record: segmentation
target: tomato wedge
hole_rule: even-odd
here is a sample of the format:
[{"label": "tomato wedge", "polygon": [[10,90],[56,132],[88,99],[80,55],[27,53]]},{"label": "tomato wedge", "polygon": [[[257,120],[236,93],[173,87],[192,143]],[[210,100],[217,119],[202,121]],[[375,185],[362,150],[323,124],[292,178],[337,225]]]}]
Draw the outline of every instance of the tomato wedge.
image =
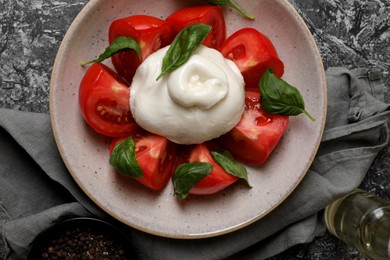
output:
[{"label": "tomato wedge", "polygon": [[[166,185],[171,178],[173,173],[173,168],[175,164],[177,156],[177,145],[171,142],[165,137],[153,134],[143,130],[136,130],[131,135],[135,144],[135,156],[139,166],[143,173],[143,177],[133,179],[154,190],[160,190]],[[110,153],[111,155],[115,145],[128,138],[115,138],[110,145]]]},{"label": "tomato wedge", "polygon": [[192,24],[197,23],[201,23],[211,25],[212,29],[209,34],[206,38],[203,44],[208,47],[218,49],[226,38],[226,26],[223,14],[220,7],[216,6],[195,6],[181,9],[173,13],[165,19],[171,23],[174,29],[175,34],[179,33],[182,29]]},{"label": "tomato wedge", "polygon": [[243,76],[247,88],[257,88],[261,77],[267,68],[270,68],[275,75],[280,78],[284,72],[284,64],[279,58],[274,46],[270,40],[263,34],[257,30],[252,28],[244,28],[237,31],[227,38],[220,48],[220,52],[227,58],[232,60],[239,68]]},{"label": "tomato wedge", "polygon": [[126,82],[116,73],[111,69],[105,65],[100,63],[94,63],[89,67],[80,84],[79,91],[79,104],[80,110],[85,120],[91,128],[97,132],[106,136],[115,137],[127,135],[137,126],[130,111],[129,104],[129,97],[130,93]]},{"label": "tomato wedge", "polygon": [[189,162],[203,162],[210,163],[213,167],[211,173],[198,182],[190,189],[189,194],[203,195],[207,195],[216,193],[224,189],[233,183],[237,181],[238,178],[228,173],[218,164],[214,160],[206,144],[196,144],[198,145],[185,146],[181,148],[184,149],[180,151],[175,169],[181,164]]},{"label": "tomato wedge", "polygon": [[224,148],[230,151],[236,159],[245,163],[254,164],[261,164],[265,162],[280,140],[288,125],[288,116],[267,114],[260,106],[260,93],[258,89],[251,88],[246,90],[245,111],[238,125],[229,132],[219,138],[219,140]]},{"label": "tomato wedge", "polygon": [[109,39],[110,45],[118,36],[123,36],[130,37],[137,41],[140,47],[142,56],[140,59],[135,51],[131,50],[117,53],[111,57],[112,62],[117,72],[122,75],[130,84],[137,68],[150,54],[161,48],[166,46],[172,42],[174,35],[170,23],[156,17],[145,15],[133,15],[113,21],[110,26],[109,31]]}]

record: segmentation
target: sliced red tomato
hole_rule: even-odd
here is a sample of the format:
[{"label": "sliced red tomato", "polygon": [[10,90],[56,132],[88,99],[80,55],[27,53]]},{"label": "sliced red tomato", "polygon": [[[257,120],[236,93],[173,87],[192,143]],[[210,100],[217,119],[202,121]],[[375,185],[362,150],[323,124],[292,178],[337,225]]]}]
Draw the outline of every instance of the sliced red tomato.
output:
[{"label": "sliced red tomato", "polygon": [[110,45],[118,36],[123,36],[130,37],[137,41],[140,47],[142,56],[140,60],[135,50],[131,50],[123,52],[120,52],[112,56],[112,62],[115,68],[130,84],[138,66],[152,53],[159,49],[168,45],[172,42],[174,35],[170,23],[161,19],[152,16],[144,15],[134,15],[113,21],[109,29],[109,39]]},{"label": "sliced red tomato", "polygon": [[190,189],[189,194],[206,195],[215,193],[227,187],[233,183],[237,181],[238,178],[228,173],[218,164],[214,160],[206,144],[198,144],[196,145],[186,146],[180,151],[176,165],[178,166],[183,163],[192,162],[203,162],[210,163],[214,167],[210,174],[205,177],[197,183]]},{"label": "sliced red tomato", "polygon": [[87,124],[98,133],[108,136],[113,137],[123,136],[127,135],[137,126],[130,111],[129,104],[129,97],[130,93],[127,83],[115,72],[104,64],[98,63],[94,63],[89,68],[85,74],[80,84],[79,91],[79,106],[82,114]]},{"label": "sliced red tomato", "polygon": [[195,6],[181,9],[175,12],[165,19],[170,22],[174,28],[175,34],[179,33],[182,29],[192,24],[199,23],[207,24],[213,27],[209,34],[206,38],[203,44],[208,47],[218,49],[222,44],[226,37],[226,26],[223,14],[220,7],[216,6]]},{"label": "sliced red tomato", "polygon": [[220,48],[221,53],[227,58],[232,60],[239,68],[244,78],[245,83],[248,88],[252,87],[257,88],[261,77],[266,69],[270,68],[275,75],[280,78],[284,72],[284,64],[279,58],[274,46],[270,40],[263,34],[257,30],[252,28],[244,28],[237,31],[227,38]]},{"label": "sliced red tomato", "polygon": [[[136,159],[143,173],[143,177],[134,179],[148,187],[155,190],[160,190],[166,185],[173,175],[173,168],[175,164],[177,156],[177,145],[171,142],[165,137],[153,134],[143,130],[134,131],[131,135],[135,143],[135,153]],[[118,143],[127,138],[115,138],[110,145],[110,154]]]},{"label": "sliced red tomato", "polygon": [[260,94],[259,89],[246,89],[245,111],[238,125],[225,135],[221,136],[219,140],[226,149],[229,150],[236,159],[245,163],[254,164],[261,164],[265,162],[280,140],[288,125],[288,116],[267,114],[261,107],[260,102]]}]

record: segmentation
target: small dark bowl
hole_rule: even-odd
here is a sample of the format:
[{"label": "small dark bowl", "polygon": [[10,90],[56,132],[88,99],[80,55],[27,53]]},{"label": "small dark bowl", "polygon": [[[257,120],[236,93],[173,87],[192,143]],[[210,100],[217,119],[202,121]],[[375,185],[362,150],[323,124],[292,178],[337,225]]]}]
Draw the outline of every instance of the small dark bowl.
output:
[{"label": "small dark bowl", "polygon": [[[56,259],[82,259],[80,255],[85,255],[85,251],[89,251],[94,256],[93,260],[102,259],[137,259],[134,249],[130,241],[120,229],[109,223],[98,219],[81,217],[79,218],[72,218],[56,224],[39,234],[34,240],[27,259],[27,260],[50,259],[43,256],[49,257],[57,254],[60,256]],[[69,248],[74,248],[72,249],[76,256],[65,255],[64,251],[69,251]],[[110,250],[103,250],[105,253],[101,252],[103,243]],[[71,237],[76,235],[77,237],[76,241],[69,239]],[[52,245],[53,241],[57,244],[57,248]],[[64,250],[66,244],[68,246],[68,250]],[[115,258],[117,254],[120,258]],[[81,243],[76,246],[77,242]],[[94,251],[97,247],[99,250]],[[97,257],[100,253],[101,257]]]}]

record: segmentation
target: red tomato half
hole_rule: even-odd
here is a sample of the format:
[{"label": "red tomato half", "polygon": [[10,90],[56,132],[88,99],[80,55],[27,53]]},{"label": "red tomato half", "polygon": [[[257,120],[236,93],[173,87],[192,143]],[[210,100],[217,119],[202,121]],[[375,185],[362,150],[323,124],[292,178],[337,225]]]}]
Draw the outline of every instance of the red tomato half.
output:
[{"label": "red tomato half", "polygon": [[[171,142],[164,137],[144,131],[137,131],[132,134],[135,144],[136,158],[139,165],[143,172],[144,176],[140,178],[133,178],[148,187],[155,190],[159,190],[164,187],[171,178],[173,174],[173,168],[176,161],[177,151],[177,145]],[[118,142],[126,138],[118,138],[113,140],[110,146],[110,154]]]},{"label": "red tomato half", "polygon": [[232,175],[227,173],[224,169],[215,162],[209,150],[205,144],[199,144],[195,145],[184,147],[184,151],[180,152],[176,165],[178,166],[183,163],[192,162],[206,162],[212,164],[214,167],[211,173],[204,178],[192,187],[189,193],[191,194],[204,195],[213,194],[225,188],[235,182],[238,178]]},{"label": "red tomato half", "polygon": [[223,14],[220,7],[216,6],[195,6],[181,9],[175,12],[169,16],[166,20],[172,23],[172,25],[176,34],[180,32],[184,28],[192,24],[199,23],[207,24],[213,27],[212,29],[207,37],[203,43],[205,46],[217,49],[221,46],[226,37],[226,26]]},{"label": "red tomato half", "polygon": [[284,72],[284,64],[279,58],[275,49],[272,43],[265,35],[253,28],[245,28],[237,31],[229,37],[226,40],[220,48],[221,53],[227,58],[232,60],[239,68],[244,78],[247,87],[252,87],[257,88],[261,77],[266,69],[270,68],[275,75],[280,78]]},{"label": "red tomato half", "polygon": [[122,36],[130,37],[137,41],[141,49],[142,58],[140,60],[135,51],[131,50],[118,53],[112,56],[112,62],[118,73],[124,77],[129,82],[131,82],[136,70],[143,60],[152,53],[161,48],[166,46],[172,42],[174,35],[170,23],[155,17],[144,15],[135,15],[113,21],[109,29],[109,42],[112,43],[117,37]]},{"label": "red tomato half", "polygon": [[224,147],[231,152],[236,159],[245,163],[256,164],[261,164],[265,162],[280,140],[288,125],[288,116],[274,115],[266,113],[260,106],[260,94],[259,89],[246,89],[245,111],[238,125],[219,139]]},{"label": "red tomato half", "polygon": [[104,135],[112,137],[124,136],[127,135],[137,126],[130,111],[129,104],[129,97],[130,93],[127,85],[123,79],[111,69],[103,64],[99,63],[94,63],[89,68],[85,74],[80,84],[79,91],[79,104],[81,112],[86,122],[97,132]]}]

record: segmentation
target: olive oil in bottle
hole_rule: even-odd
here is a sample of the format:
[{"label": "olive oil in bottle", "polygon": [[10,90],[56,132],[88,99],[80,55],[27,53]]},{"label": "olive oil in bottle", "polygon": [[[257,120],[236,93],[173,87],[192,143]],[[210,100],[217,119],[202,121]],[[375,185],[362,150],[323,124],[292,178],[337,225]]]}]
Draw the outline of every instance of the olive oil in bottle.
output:
[{"label": "olive oil in bottle", "polygon": [[325,219],[327,227],[330,233],[346,243],[354,247],[369,259],[381,260],[382,259],[390,259],[390,202],[377,197],[362,190],[357,189],[341,198],[328,205],[325,211]]}]

